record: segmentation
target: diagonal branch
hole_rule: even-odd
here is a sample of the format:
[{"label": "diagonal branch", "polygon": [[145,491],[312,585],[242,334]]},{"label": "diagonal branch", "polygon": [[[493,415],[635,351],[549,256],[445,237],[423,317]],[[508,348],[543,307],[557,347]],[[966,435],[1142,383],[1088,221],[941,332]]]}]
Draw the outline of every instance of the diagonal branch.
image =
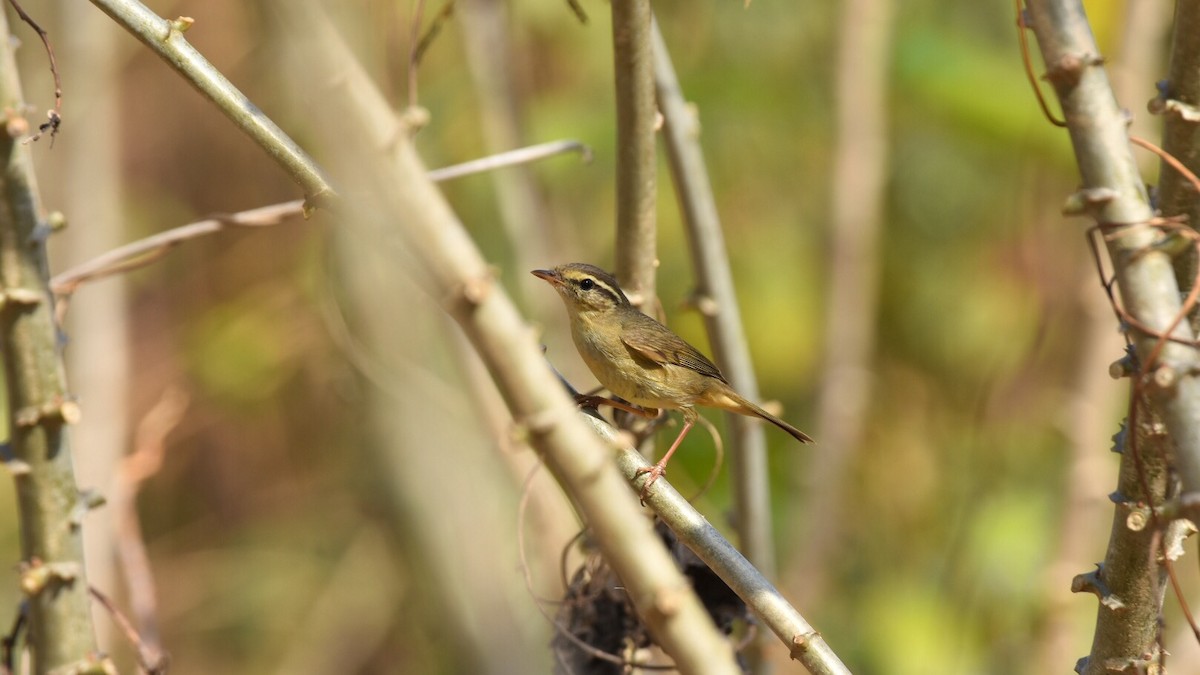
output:
[{"label": "diagonal branch", "polygon": [[594,531],[598,545],[621,578],[630,597],[658,642],[684,672],[737,673],[731,647],[718,630],[640,511],[628,485],[611,461],[611,451],[579,420],[574,407],[547,367],[534,335],[492,273],[474,242],[435,185],[429,180],[414,147],[405,135],[393,136],[368,121],[390,114],[388,105],[314,4],[289,1],[280,16],[292,23],[293,33],[305,35],[306,68],[316,81],[334,83],[336,90],[324,91],[314,115],[363,132],[347,137],[327,138],[363,168],[349,184],[363,189],[347,206],[360,218],[384,218],[395,224],[396,235],[416,263],[406,269],[455,320],[487,366],[525,440],[545,456],[546,464],[572,497]]},{"label": "diagonal branch", "polygon": [[295,142],[200,54],[182,35],[193,22],[185,16],[170,22],[136,0],[92,0],[94,4],[163,59],[265,151],[303,188],[306,201],[313,207],[322,207],[337,195],[317,165]]}]

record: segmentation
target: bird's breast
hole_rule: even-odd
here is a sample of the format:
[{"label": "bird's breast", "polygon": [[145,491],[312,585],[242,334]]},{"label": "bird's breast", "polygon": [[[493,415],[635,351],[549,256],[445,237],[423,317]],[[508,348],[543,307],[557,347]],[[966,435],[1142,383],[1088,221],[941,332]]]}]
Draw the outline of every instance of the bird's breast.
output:
[{"label": "bird's breast", "polygon": [[572,322],[572,336],[578,350],[585,363],[600,383],[616,396],[643,407],[675,409],[691,403],[686,396],[681,398],[669,384],[676,366],[656,364],[646,359],[636,359],[619,335],[605,335],[603,330],[589,330],[585,317],[580,317],[578,321]]}]

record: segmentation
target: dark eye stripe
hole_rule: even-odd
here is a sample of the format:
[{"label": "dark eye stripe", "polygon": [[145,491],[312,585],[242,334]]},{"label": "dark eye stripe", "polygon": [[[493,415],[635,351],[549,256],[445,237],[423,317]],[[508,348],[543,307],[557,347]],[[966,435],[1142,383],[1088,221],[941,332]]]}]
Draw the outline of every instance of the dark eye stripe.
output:
[{"label": "dark eye stripe", "polygon": [[598,292],[604,295],[615,304],[620,304],[623,297],[617,293],[607,284],[601,280],[597,280],[589,277],[577,280],[572,280],[580,289],[586,292]]}]

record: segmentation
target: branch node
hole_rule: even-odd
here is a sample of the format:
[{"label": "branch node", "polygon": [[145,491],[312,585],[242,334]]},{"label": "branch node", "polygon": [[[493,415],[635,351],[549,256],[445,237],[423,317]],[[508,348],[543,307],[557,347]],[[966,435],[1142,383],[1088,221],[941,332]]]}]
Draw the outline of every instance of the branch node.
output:
[{"label": "branch node", "polygon": [[685,301],[684,306],[695,310],[705,317],[713,317],[717,315],[719,308],[717,301],[710,295],[694,290]]},{"label": "branch node", "polygon": [[22,591],[29,597],[34,597],[38,595],[49,586],[64,586],[72,584],[80,575],[81,565],[75,562],[46,563],[38,558],[32,558],[29,562],[23,563],[19,566],[20,579],[19,584]]},{"label": "branch node", "polygon": [[1130,513],[1127,515],[1125,523],[1128,530],[1135,532],[1139,532],[1145,529],[1151,518],[1150,509],[1143,504],[1139,504],[1135,506],[1130,506]]},{"label": "branch node", "polygon": [[1111,451],[1117,454],[1123,454],[1124,452],[1128,435],[1127,431],[1127,427],[1124,421],[1122,421],[1118,431],[1111,437],[1112,445]]},{"label": "branch node", "polygon": [[1158,96],[1150,100],[1147,105],[1148,111],[1152,114],[1159,115],[1172,114],[1185,122],[1194,123],[1200,123],[1200,108],[1176,99],[1166,98],[1161,91]]},{"label": "branch node", "polygon": [[1104,61],[1102,57],[1084,52],[1083,54],[1065,54],[1054,63],[1049,66],[1045,78],[1060,89],[1072,87],[1079,83],[1085,69],[1090,66],[1097,66],[1102,65]]},{"label": "branch node", "polygon": [[1151,378],[1152,383],[1161,390],[1168,390],[1174,387],[1178,383],[1179,379],[1177,370],[1168,364],[1161,363],[1154,371]]},{"label": "branch node", "polygon": [[69,424],[74,424],[79,422],[82,416],[82,410],[78,403],[72,398],[61,395],[56,395],[50,400],[40,405],[23,407],[14,413],[14,422],[18,428],[30,428],[46,421],[54,421]]},{"label": "branch node", "polygon": [[35,307],[42,302],[44,297],[42,293],[36,290],[23,288],[11,288],[0,291],[0,311],[9,307],[31,308]]},{"label": "branch node", "polygon": [[1087,215],[1095,215],[1096,208],[1110,202],[1120,196],[1116,190],[1106,187],[1097,187],[1095,188],[1083,188],[1069,195],[1062,208],[1061,213],[1066,216]]},{"label": "branch node", "polygon": [[666,588],[661,588],[655,595],[653,607],[662,617],[671,617],[677,614],[680,610],[680,595],[678,589]]},{"label": "branch node", "polygon": [[493,267],[489,267],[485,274],[476,277],[465,282],[461,288],[461,296],[471,308],[478,307],[487,298],[493,288],[498,271]]},{"label": "branch node", "polygon": [[5,108],[5,133],[11,138],[16,139],[24,137],[29,133],[30,126],[27,118],[19,112],[11,108]]},{"label": "branch node", "polygon": [[517,439],[522,441],[530,436],[541,436],[551,432],[557,424],[556,417],[553,411],[549,409],[545,409],[525,417],[521,422],[516,425],[514,435]]},{"label": "branch node", "polygon": [[420,106],[410,105],[401,112],[398,119],[402,132],[410,137],[414,135],[423,128],[428,125],[431,119],[431,114],[428,109]]},{"label": "branch node", "polygon": [[99,492],[93,489],[86,489],[79,492],[79,499],[72,509],[70,517],[70,524],[73,529],[79,529],[82,525],[83,520],[90,511],[106,504],[106,498]]},{"label": "branch node", "polygon": [[[8,456],[3,463],[13,477],[26,476],[32,472],[32,467],[26,462],[14,457]],[[7,453],[7,443],[6,446]]]},{"label": "branch node", "polygon": [[168,40],[176,35],[182,36],[195,22],[194,18],[187,16],[180,16],[168,23],[168,29],[166,34],[163,38],[164,41]]},{"label": "branch node", "polygon": [[793,660],[801,660],[803,655],[807,652],[813,640],[820,637],[820,633],[816,631],[794,635],[791,642],[789,657]]},{"label": "branch node", "polygon": [[1071,591],[1075,593],[1086,592],[1095,594],[1099,599],[1102,605],[1114,611],[1121,609],[1125,606],[1124,602],[1110,591],[1102,578],[1103,564],[1096,564],[1096,570],[1074,577],[1071,586]]},{"label": "branch node", "polygon": [[1134,358],[1127,352],[1124,356],[1111,363],[1109,367],[1109,374],[1112,379],[1116,380],[1132,376],[1137,373],[1137,369]]}]

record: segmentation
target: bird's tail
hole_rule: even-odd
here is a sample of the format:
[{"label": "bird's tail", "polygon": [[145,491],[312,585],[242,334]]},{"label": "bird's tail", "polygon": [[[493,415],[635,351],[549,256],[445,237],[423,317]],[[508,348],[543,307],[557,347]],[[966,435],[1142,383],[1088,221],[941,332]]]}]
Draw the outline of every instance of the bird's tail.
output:
[{"label": "bird's tail", "polygon": [[785,431],[802,443],[816,443],[813,439],[806,434],[790,424],[766,411],[757,405],[739,395],[730,388],[723,391],[715,397],[710,397],[711,404],[720,408],[748,416],[756,416],[773,424]]}]

